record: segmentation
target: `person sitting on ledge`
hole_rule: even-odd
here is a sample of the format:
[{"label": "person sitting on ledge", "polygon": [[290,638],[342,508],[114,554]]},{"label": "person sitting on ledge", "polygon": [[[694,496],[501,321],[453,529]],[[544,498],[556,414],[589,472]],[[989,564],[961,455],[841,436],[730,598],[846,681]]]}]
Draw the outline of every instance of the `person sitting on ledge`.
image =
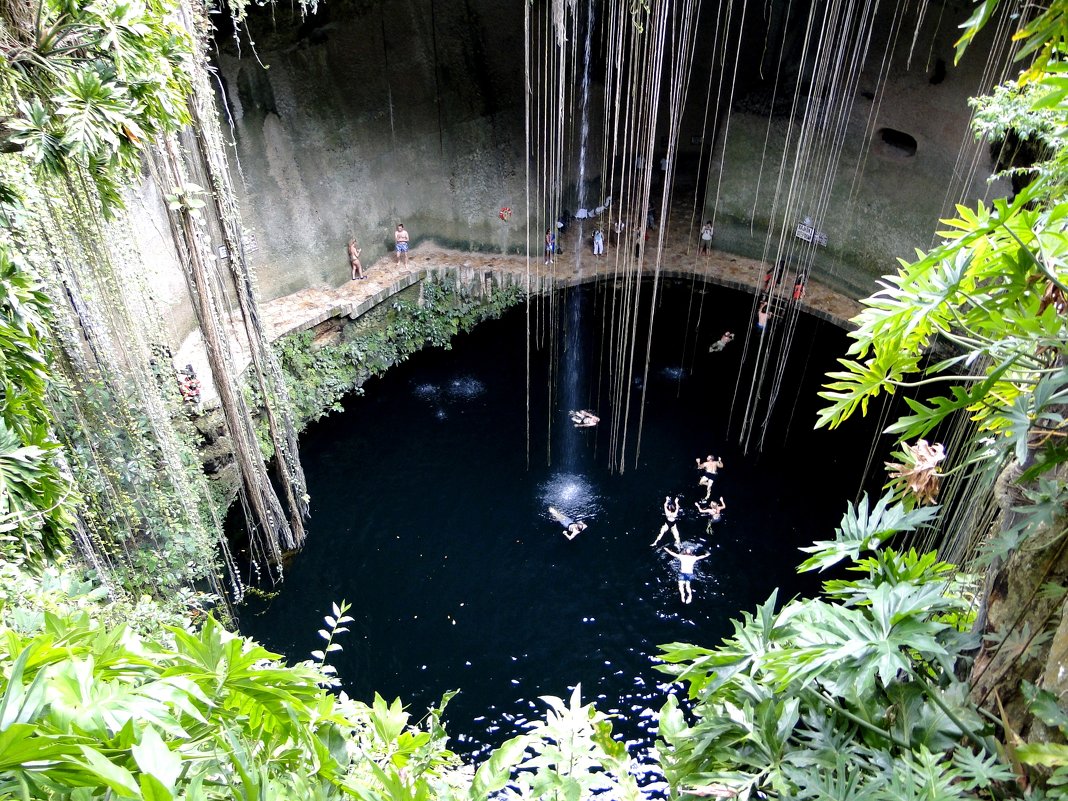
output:
[{"label": "person sitting on ledge", "polygon": [[564,534],[569,540],[572,539],[588,527],[586,523],[580,520],[576,521],[561,512],[552,506],[548,506],[548,513],[564,527]]},{"label": "person sitting on ledge", "polygon": [[594,427],[599,423],[600,418],[588,410],[569,411],[569,416],[575,427]]}]

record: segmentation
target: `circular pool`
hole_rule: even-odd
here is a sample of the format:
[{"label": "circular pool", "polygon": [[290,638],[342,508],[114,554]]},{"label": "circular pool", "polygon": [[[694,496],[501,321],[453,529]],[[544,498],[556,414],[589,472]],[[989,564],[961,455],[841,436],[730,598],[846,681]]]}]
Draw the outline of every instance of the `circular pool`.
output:
[{"label": "circular pool", "polygon": [[[610,469],[612,408],[610,318],[619,290],[609,283],[572,290],[528,313],[522,306],[457,338],[451,350],[427,350],[370,382],[337,413],[311,426],[301,440],[312,503],[307,546],[289,567],[279,594],[265,607],[243,610],[241,630],[296,661],[322,645],[317,632],[333,601],[348,600],[355,620],[332,659],[349,694],[364,699],[400,696],[417,718],[447,690],[460,689],[444,716],[456,751],[476,758],[542,714],[541,695],[565,696],[581,682],[583,698],[622,716],[615,727],[639,749],[650,743],[657,714],[670,687],[655,669],[657,644],[681,641],[712,645],[730,631],[730,619],[780,589],[780,599],[816,589],[816,579],[795,574],[799,547],[832,535],[848,500],[856,497],[870,453],[872,426],[857,422],[839,432],[813,431],[819,382],[847,342],[843,330],[810,317],[799,318],[782,370],[782,387],[762,451],[737,443],[757,349],[745,336],[753,328],[751,295],[666,281],[658,298],[652,356],[645,376],[643,331],[638,336],[640,359],[621,396],[632,403],[624,471]],[[662,525],[664,496],[681,499],[680,536],[712,555],[697,564],[691,604],[680,602],[674,557],[650,546]],[[711,493],[728,504],[720,523],[698,519],[694,502],[704,497],[694,459],[712,453],[725,461]],[[546,511],[550,504],[589,525],[571,541]],[[566,418],[571,404],[593,409],[603,420],[596,428],[575,429]],[[726,328],[739,335],[722,353],[707,350]],[[645,395],[640,447],[635,459],[639,404]],[[528,394],[527,327],[538,346],[531,353]]]}]

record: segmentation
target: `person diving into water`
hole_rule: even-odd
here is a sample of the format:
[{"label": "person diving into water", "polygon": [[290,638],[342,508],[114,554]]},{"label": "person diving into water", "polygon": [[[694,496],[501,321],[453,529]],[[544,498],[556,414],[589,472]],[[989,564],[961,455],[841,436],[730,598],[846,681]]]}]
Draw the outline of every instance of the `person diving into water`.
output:
[{"label": "person diving into water", "polygon": [[569,540],[572,539],[588,527],[586,523],[580,520],[574,520],[561,512],[552,506],[548,506],[548,511],[551,516],[564,527],[564,534]]}]

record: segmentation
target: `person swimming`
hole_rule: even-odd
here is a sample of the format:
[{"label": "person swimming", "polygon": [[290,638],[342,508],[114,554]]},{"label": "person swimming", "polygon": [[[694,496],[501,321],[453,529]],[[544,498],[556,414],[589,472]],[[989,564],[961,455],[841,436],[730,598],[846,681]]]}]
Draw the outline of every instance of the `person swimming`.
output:
[{"label": "person swimming", "polygon": [[677,520],[681,510],[678,497],[675,497],[672,505],[670,496],[665,496],[663,510],[666,521],[662,526],[656,538],[651,546],[655,547],[660,540],[669,529],[672,532],[676,547],[680,547],[680,537],[677,525]]},{"label": "person swimming", "polygon": [[575,427],[594,427],[600,422],[600,418],[588,410],[571,410],[568,414]]},{"label": "person swimming", "polygon": [[720,468],[724,466],[722,459],[709,454],[702,460],[698,458],[695,459],[697,469],[699,469],[710,475],[715,476]]},{"label": "person swimming", "polygon": [[734,339],[735,335],[731,331],[726,331],[720,338],[709,347],[709,352],[722,352],[730,342]]},{"label": "person swimming", "polygon": [[706,491],[703,500],[707,501],[710,498],[713,484],[718,474],[719,468],[723,467],[723,460],[710,454],[703,461],[699,458],[695,459],[697,469],[703,470],[704,473],[699,480],[699,486],[704,487]]},{"label": "person swimming", "polygon": [[718,503],[715,501],[709,501],[707,506],[702,507],[699,501],[695,503],[699,515],[709,516],[713,522],[717,522],[721,519],[721,515],[726,506],[722,496],[721,496]]},{"label": "person swimming", "polygon": [[569,517],[552,506],[548,506],[548,513],[564,527],[564,534],[569,540],[572,539],[588,527],[586,523],[580,520],[575,520]]},{"label": "person swimming", "polygon": [[679,560],[678,587],[682,602],[688,604],[692,602],[692,590],[691,583],[696,562],[706,558],[712,554],[696,555],[696,550],[694,546],[689,545],[682,549],[682,553],[676,553],[665,546],[664,550]]}]

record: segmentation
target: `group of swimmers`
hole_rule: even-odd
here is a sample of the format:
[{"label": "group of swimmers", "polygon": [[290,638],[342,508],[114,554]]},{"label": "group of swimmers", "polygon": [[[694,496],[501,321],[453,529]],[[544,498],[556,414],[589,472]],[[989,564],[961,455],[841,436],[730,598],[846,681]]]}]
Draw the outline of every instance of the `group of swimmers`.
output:
[{"label": "group of swimmers", "polygon": [[[651,546],[655,548],[663,536],[670,531],[679,553],[664,545],[665,551],[679,560],[678,586],[681,600],[687,604],[692,602],[693,596],[691,584],[696,562],[708,557],[711,554],[698,555],[696,546],[688,544],[683,547],[677,524],[681,511],[681,505],[678,497],[665,496],[663,507],[665,520]],[[703,472],[698,483],[705,488],[706,494],[702,500],[694,502],[699,516],[706,516],[710,518],[710,523],[719,521],[727,505],[721,495],[718,501],[711,500],[712,487],[719,470],[724,464],[722,459],[709,454],[703,459],[695,458],[696,467]]]},{"label": "group of swimmers", "polygon": [[[688,543],[684,547],[677,525],[682,509],[678,496],[667,495],[664,500],[663,509],[665,520],[651,546],[655,548],[666,533],[671,532],[678,552],[664,546],[664,550],[679,561],[678,584],[680,598],[684,604],[692,603],[693,596],[691,584],[696,563],[708,557],[709,553],[699,555],[697,547]],[[705,497],[695,503],[698,515],[710,518],[710,523],[719,521],[727,505],[721,495],[717,501],[711,499],[712,487],[719,470],[724,464],[722,459],[709,454],[704,459],[695,458],[696,468],[702,471],[698,484],[706,489]],[[572,518],[552,506],[548,506],[548,514],[563,526],[565,535],[570,541],[589,526],[583,521]],[[584,410],[580,412],[568,412],[577,426],[581,426],[575,416],[581,414],[593,414]],[[596,425],[596,416],[591,425]]]}]

